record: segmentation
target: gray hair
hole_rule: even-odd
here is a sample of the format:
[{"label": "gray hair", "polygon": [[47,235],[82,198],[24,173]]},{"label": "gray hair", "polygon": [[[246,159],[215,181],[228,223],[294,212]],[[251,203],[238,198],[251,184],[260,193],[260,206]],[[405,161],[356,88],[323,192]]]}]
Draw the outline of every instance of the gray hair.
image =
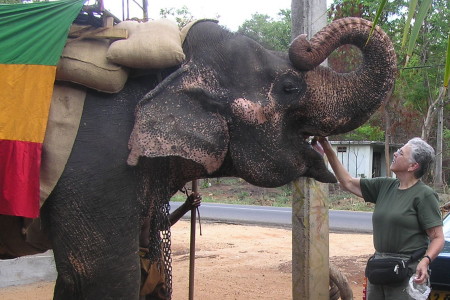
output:
[{"label": "gray hair", "polygon": [[412,159],[419,164],[419,168],[413,173],[416,178],[421,178],[431,167],[434,161],[435,156],[435,152],[433,148],[427,143],[420,138],[416,137],[407,142],[410,146],[412,151],[411,152]]}]

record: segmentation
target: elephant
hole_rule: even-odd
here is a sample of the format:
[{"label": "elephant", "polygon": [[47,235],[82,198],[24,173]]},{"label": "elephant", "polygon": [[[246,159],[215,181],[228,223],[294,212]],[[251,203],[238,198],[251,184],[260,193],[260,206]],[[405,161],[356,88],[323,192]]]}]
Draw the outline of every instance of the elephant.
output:
[{"label": "elephant", "polygon": [[[328,136],[350,131],[363,124],[379,107],[392,89],[396,70],[396,56],[388,36],[377,26],[371,36],[372,22],[357,18],[344,18],[331,23],[309,40],[303,34],[293,40],[288,53],[269,51],[248,37],[228,31],[212,20],[199,21],[191,27],[183,44],[186,60],[179,66],[164,73],[164,80],[158,83],[154,74],[130,78],[121,92],[112,95],[90,90],[87,95],[78,133],[70,156],[61,178],[41,209],[42,223],[51,240],[58,274],[53,299],[138,299],[140,276],[138,252],[140,227],[146,217],[151,219],[151,246],[156,260],[161,259],[164,267],[170,268],[170,258],[160,256],[170,251],[167,241],[161,252],[160,241],[171,237],[166,220],[169,198],[189,182],[199,178],[239,177],[254,185],[266,187],[278,187],[300,177],[309,177],[325,183],[337,182],[334,175],[329,171],[320,154],[315,151],[308,141],[310,136]],[[363,61],[360,67],[351,73],[341,74],[320,65],[334,49],[344,44],[353,44],[361,49]],[[159,231],[169,231],[162,239]]]}]

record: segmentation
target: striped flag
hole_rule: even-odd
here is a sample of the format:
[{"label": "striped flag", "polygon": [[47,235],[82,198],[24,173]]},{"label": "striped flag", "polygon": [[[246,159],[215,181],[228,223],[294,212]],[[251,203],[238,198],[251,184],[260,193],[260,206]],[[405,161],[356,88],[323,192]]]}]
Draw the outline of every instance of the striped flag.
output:
[{"label": "striped flag", "polygon": [[85,0],[61,0],[59,1],[0,5],[0,214],[20,216],[31,218],[39,217],[39,182],[42,144],[44,139],[53,87],[55,78],[56,67],[67,39],[68,32],[72,23],[79,13]]}]

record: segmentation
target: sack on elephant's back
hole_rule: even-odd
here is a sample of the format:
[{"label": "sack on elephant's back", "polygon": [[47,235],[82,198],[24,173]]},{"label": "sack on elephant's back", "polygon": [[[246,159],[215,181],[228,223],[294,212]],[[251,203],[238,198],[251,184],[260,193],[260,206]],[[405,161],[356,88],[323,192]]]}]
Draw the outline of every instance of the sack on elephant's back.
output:
[{"label": "sack on elephant's back", "polygon": [[56,80],[73,82],[102,92],[111,93],[117,93],[123,88],[128,77],[128,70],[119,65],[110,62],[106,59],[106,55],[109,45],[109,40],[102,40],[84,39],[82,40],[69,40],[66,44],[56,70]]},{"label": "sack on elephant's back", "polygon": [[180,64],[185,58],[181,43],[181,33],[176,23],[167,19],[162,19],[140,23],[134,21],[125,21],[121,22],[114,27],[127,29],[129,36],[127,39],[114,41],[110,46],[107,53],[107,59],[114,63],[132,68],[143,69],[161,69],[175,66]]}]

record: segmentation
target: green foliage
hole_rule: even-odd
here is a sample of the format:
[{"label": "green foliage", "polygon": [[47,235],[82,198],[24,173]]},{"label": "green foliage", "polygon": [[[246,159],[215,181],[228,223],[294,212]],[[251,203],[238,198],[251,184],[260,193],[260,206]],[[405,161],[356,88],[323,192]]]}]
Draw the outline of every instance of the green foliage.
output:
[{"label": "green foliage", "polygon": [[415,12],[418,1],[419,0],[411,0],[410,3],[408,10],[408,13],[406,21],[404,28],[402,42],[402,49],[406,44],[407,38],[409,33],[411,20],[413,19],[414,13]]},{"label": "green foliage", "polygon": [[[431,1],[433,0],[423,0],[419,8],[418,9],[417,13],[413,14],[410,12],[408,16],[407,23],[411,21],[414,16],[415,20],[414,25],[412,28],[410,33],[410,37],[408,45],[407,54],[407,58],[411,56],[415,46],[417,38],[418,38],[419,32],[427,14],[429,9],[431,6]],[[414,4],[418,1],[416,0],[412,0],[411,2],[413,5],[410,6],[410,9],[415,9],[415,5]],[[405,30],[404,34],[408,34],[407,30],[406,32]],[[407,39],[402,39],[405,40]]]},{"label": "green foliage", "polygon": [[345,140],[360,141],[384,141],[384,132],[380,127],[376,126],[372,126],[368,124],[364,124],[358,128],[344,135],[343,137]]},{"label": "green foliage", "polygon": [[447,54],[445,70],[444,81],[444,86],[447,87],[448,87],[449,82],[450,78],[450,31],[448,35],[447,50]]},{"label": "green foliage", "polygon": [[340,2],[336,1],[330,6],[330,8],[328,11],[328,17],[330,21],[346,17],[358,17],[363,18],[367,13],[367,8],[361,1],[357,0],[345,0]]},{"label": "green foliage", "polygon": [[[446,58],[449,54],[447,49],[449,38],[450,5],[448,1],[440,0],[435,0],[424,21],[419,33],[411,33],[418,36],[414,44],[406,53],[402,50],[398,51],[402,64],[407,64],[407,67],[401,68],[398,79],[396,83],[396,94],[400,95],[404,100],[404,105],[409,108],[419,112],[425,117],[431,103],[436,99],[439,93],[439,88],[445,85],[444,78]],[[423,5],[428,3],[424,1],[421,6],[423,16],[425,9]]]},{"label": "green foliage", "polygon": [[211,182],[210,184],[209,179],[204,179],[202,180],[201,181],[201,187],[203,188],[207,188],[211,186]]},{"label": "green foliage", "polygon": [[182,6],[182,7],[178,9],[172,8],[165,8],[160,10],[160,16],[163,18],[174,17],[179,27],[179,28],[183,28],[185,26],[190,22],[194,20],[194,17],[186,6]]},{"label": "green foliage", "polygon": [[[443,66],[445,63],[449,34],[450,5],[448,0],[423,0],[419,1],[415,0],[398,0],[386,2],[384,7],[381,5],[385,2],[376,3],[378,11],[376,15],[367,14],[368,19],[375,20],[379,19],[378,24],[387,32],[394,44],[401,65],[411,66],[408,62],[414,55],[419,56],[420,66]],[[440,69],[434,69],[440,76],[437,88],[442,87],[444,71],[441,67]],[[362,2],[365,7],[373,8],[372,4],[379,1],[367,0],[353,0]],[[408,49],[405,48],[408,40]]]},{"label": "green foliage", "polygon": [[282,9],[278,14],[278,19],[274,19],[264,14],[253,14],[251,19],[245,21],[239,28],[237,32],[253,39],[268,49],[279,51],[287,51],[290,43],[291,21],[291,11],[287,9]]},{"label": "green foliage", "polygon": [[[446,128],[445,128],[443,132],[443,137],[445,141],[449,144],[450,144],[450,129]],[[450,150],[450,148],[447,149]]]},{"label": "green foliage", "polygon": [[[328,17],[330,21],[346,17],[359,17],[371,20],[375,19],[380,6],[381,0],[334,0],[328,11]],[[384,26],[387,22],[391,24],[394,20],[402,17],[400,12],[407,10],[407,3],[403,0],[394,0],[390,1],[385,1],[384,10],[379,13],[379,25],[382,26],[384,30],[388,30],[387,25],[384,29]]]}]

